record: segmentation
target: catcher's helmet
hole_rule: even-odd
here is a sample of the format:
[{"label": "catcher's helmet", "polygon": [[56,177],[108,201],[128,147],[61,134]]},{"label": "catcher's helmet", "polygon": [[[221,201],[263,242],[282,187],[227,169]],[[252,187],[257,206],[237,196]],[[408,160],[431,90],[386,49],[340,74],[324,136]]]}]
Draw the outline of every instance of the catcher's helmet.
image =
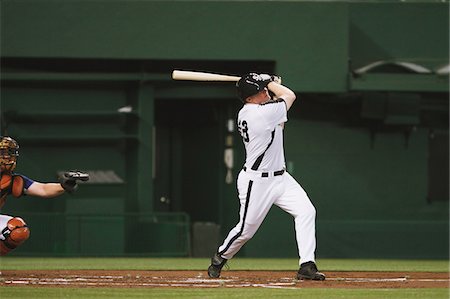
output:
[{"label": "catcher's helmet", "polygon": [[262,78],[259,74],[255,73],[250,73],[241,77],[236,84],[238,96],[241,101],[245,103],[245,100],[249,97],[254,95],[258,93],[264,89],[271,80],[266,80]]},{"label": "catcher's helmet", "polygon": [[19,157],[19,145],[15,140],[10,137],[8,137],[0,136],[0,170],[3,172],[12,172],[16,166],[17,160],[18,155]]}]

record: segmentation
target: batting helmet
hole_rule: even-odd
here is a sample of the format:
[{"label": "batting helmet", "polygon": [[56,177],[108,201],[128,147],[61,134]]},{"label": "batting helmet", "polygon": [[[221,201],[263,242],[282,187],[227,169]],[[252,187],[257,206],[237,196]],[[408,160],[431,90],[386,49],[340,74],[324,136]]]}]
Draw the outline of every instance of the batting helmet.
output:
[{"label": "batting helmet", "polygon": [[239,99],[245,103],[245,101],[247,98],[256,94],[263,90],[268,84],[271,80],[264,79],[262,76],[256,73],[249,73],[248,75],[242,76],[238,82],[236,83],[237,91]]},{"label": "batting helmet", "polygon": [[16,166],[17,160],[18,155],[19,157],[19,145],[15,140],[10,137],[8,137],[0,136],[0,170],[3,172],[12,172]]}]

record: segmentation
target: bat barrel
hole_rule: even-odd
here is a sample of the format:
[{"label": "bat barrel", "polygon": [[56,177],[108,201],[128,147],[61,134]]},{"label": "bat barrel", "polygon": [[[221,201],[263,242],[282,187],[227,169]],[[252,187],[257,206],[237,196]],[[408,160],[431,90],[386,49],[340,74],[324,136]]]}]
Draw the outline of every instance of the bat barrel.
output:
[{"label": "bat barrel", "polygon": [[178,70],[174,70],[172,73],[172,79],[177,80],[201,81],[215,81],[234,82],[238,81],[241,77],[228,75],[211,73],[203,72],[188,71]]}]

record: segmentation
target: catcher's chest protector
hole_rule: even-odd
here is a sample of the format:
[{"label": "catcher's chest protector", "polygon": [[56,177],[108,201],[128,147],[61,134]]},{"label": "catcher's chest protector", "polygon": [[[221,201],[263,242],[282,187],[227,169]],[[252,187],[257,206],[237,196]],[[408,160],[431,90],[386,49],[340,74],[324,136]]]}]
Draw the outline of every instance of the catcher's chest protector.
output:
[{"label": "catcher's chest protector", "polygon": [[24,182],[22,177],[19,175],[13,175],[5,173],[2,173],[0,177],[0,208],[2,208],[6,201],[6,199],[7,195],[11,194],[15,197],[17,198],[23,195]]}]

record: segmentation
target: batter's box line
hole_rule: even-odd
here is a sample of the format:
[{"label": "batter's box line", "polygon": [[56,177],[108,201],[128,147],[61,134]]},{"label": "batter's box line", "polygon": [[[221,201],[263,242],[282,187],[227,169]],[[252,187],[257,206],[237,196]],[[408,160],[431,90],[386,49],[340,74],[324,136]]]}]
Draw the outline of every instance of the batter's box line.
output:
[{"label": "batter's box line", "polygon": [[424,282],[450,282],[450,279],[409,279],[409,281]]},{"label": "batter's box line", "polygon": [[354,282],[404,282],[409,280],[409,279],[405,277],[397,278],[345,278],[341,277],[343,278],[327,278],[326,280],[331,281],[335,281]]}]

